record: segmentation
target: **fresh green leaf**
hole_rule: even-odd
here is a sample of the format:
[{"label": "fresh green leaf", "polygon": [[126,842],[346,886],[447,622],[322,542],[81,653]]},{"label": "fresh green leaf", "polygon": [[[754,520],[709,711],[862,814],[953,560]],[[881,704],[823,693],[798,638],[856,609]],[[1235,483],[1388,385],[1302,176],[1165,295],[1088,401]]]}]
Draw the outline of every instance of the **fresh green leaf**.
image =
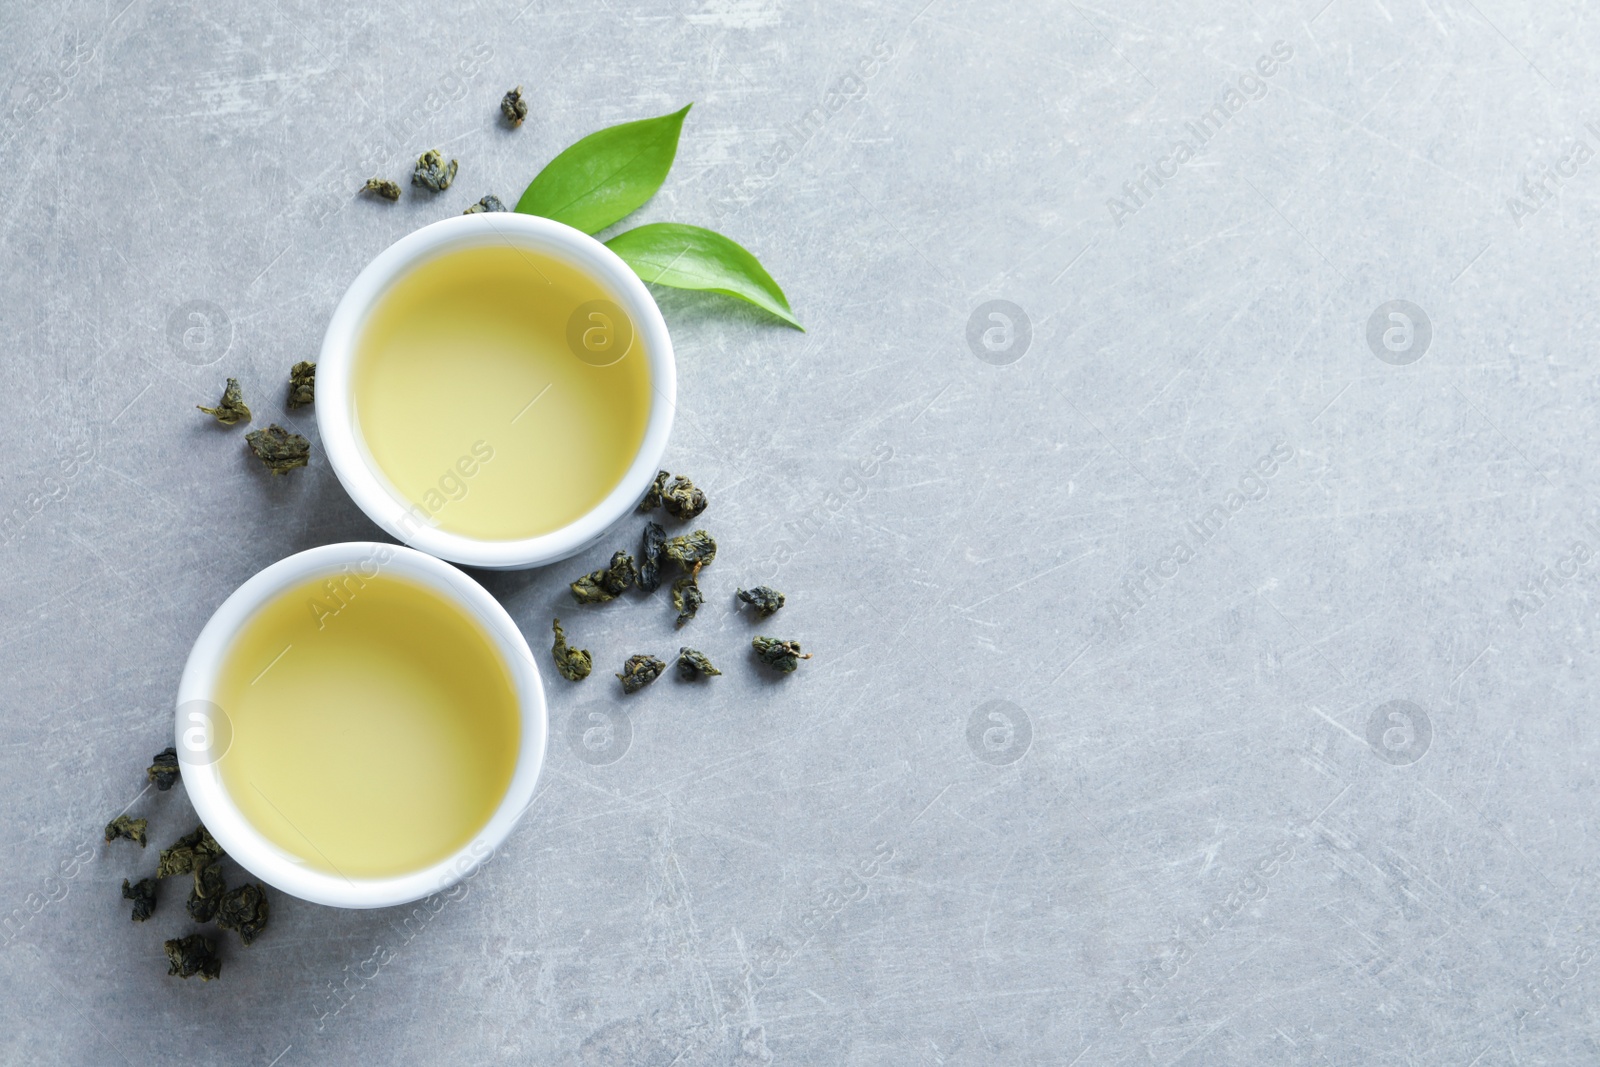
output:
[{"label": "fresh green leaf", "polygon": [[626,231],[605,243],[645,281],[680,289],[712,291],[732,296],[754,303],[787,323],[803,330],[790,308],[783,291],[751,253],[727,237],[702,227],[675,223],[652,223]]},{"label": "fresh green leaf", "polygon": [[623,219],[648,201],[662,185],[674,160],[682,124],[692,104],[672,114],[613,126],[586,136],[557,155],[528,185],[514,210],[555,220],[592,234]]}]

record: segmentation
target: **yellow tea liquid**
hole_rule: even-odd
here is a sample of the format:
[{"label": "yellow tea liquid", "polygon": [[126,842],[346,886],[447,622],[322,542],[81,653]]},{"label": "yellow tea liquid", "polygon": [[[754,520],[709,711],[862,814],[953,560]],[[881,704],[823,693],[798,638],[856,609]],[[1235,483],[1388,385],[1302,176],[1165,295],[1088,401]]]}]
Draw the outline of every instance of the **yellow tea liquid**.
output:
[{"label": "yellow tea liquid", "polygon": [[[561,261],[519,248],[494,244],[446,253],[415,268],[392,287],[371,310],[358,342],[352,375],[353,419],[371,457],[417,521],[483,540],[514,540],[557,531],[596,505],[620,482],[644,438],[653,386],[642,339],[599,304],[616,305],[596,280]],[[624,355],[615,350],[618,339],[632,336]],[[588,346],[580,357],[574,343]]]},{"label": "yellow tea liquid", "polygon": [[231,721],[232,742],[217,764],[224,786],[250,823],[277,846],[315,868],[354,878],[391,876],[425,868],[464,847],[485,825],[509,787],[520,743],[521,725],[513,679],[483,626],[460,607],[423,585],[379,572],[373,578],[350,574],[313,581],[279,595],[245,625],[225,656],[214,699]]}]

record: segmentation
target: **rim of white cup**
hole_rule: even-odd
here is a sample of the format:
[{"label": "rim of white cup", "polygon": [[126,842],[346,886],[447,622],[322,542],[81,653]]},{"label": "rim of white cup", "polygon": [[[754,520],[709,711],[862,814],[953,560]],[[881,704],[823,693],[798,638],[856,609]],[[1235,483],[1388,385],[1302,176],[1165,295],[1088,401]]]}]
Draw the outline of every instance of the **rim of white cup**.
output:
[{"label": "rim of white cup", "polygon": [[[608,528],[631,512],[651,486],[668,442],[675,409],[675,358],[666,325],[652,296],[636,274],[611,250],[591,236],[557,221],[513,212],[485,212],[452,217],[421,228],[390,245],[358,274],[336,306],[323,340],[316,373],[316,416],[321,442],[336,476],[357,506],[383,530],[405,544],[442,559],[485,569],[516,569],[539,566],[574,555],[598,541]],[[556,258],[597,279],[632,322],[635,349],[642,341],[653,385],[645,434],[627,472],[597,505],[568,525],[539,536],[491,542],[420,522],[380,472],[360,436],[353,410],[349,384],[359,338],[371,309],[404,275],[438,256],[468,247],[506,244]]]},{"label": "rim of white cup", "polygon": [[[268,566],[243,583],[212,615],[193,645],[180,680],[175,717],[175,738],[185,790],[201,821],[222,848],[255,877],[288,894],[314,903],[347,908],[374,908],[405,904],[445,890],[472,874],[504,843],[533,799],[547,744],[548,716],[541,675],[521,631],[500,603],[467,574],[431,555],[402,546],[377,542],[345,542],[305,550]],[[350,878],[314,867],[271,842],[244,816],[224,785],[217,763],[231,741],[231,723],[212,701],[226,656],[244,624],[282,593],[309,580],[353,573],[366,579],[383,572],[420,583],[446,597],[480,623],[505,663],[515,688],[522,732],[511,781],[492,815],[466,845],[436,863],[412,872],[382,878]]]}]

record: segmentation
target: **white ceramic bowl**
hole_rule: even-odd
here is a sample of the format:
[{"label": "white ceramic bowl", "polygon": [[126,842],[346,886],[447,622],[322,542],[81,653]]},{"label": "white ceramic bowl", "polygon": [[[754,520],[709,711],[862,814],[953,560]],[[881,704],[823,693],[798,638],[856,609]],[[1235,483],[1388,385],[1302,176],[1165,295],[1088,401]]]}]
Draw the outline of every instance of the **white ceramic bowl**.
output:
[{"label": "white ceramic bowl", "polygon": [[[225,851],[256,877],[286,893],[316,903],[349,908],[374,908],[406,903],[446,889],[474,871],[503,843],[531,802],[546,747],[547,712],[540,672],[520,631],[501,605],[475,581],[444,561],[401,546],[370,542],[349,542],[309,549],[268,566],[241,585],[216,611],[201,632],[187,660],[177,693],[176,742],[185,789],[202,822]],[[231,742],[231,726],[224,711],[211,702],[225,654],[246,621],[282,592],[308,580],[338,574],[348,566],[367,578],[380,571],[417,582],[444,595],[479,621],[501,654],[515,686],[521,718],[521,742],[509,788],[485,826],[457,853],[427,868],[394,877],[350,879],[312,867],[273,844],[250,823],[225,790],[217,764]]]},{"label": "white ceramic bowl", "polygon": [[[480,568],[511,569],[539,566],[573,555],[597,542],[609,526],[632,511],[652,483],[667,443],[675,407],[675,360],[667,329],[653,298],[634,272],[602,243],[569,226],[536,216],[496,212],[452,217],[417,230],[384,250],[357,276],[336,307],[324,338],[316,374],[316,414],[322,444],[335,473],[354,502],[374,522],[398,540],[440,558]],[[512,245],[559,259],[596,278],[616,298],[648,356],[653,392],[646,430],[638,452],[623,478],[596,507],[569,525],[541,536],[509,541],[483,541],[418,521],[377,469],[355,425],[349,384],[358,340],[371,308],[397,280],[424,262],[446,253],[486,244]]]}]

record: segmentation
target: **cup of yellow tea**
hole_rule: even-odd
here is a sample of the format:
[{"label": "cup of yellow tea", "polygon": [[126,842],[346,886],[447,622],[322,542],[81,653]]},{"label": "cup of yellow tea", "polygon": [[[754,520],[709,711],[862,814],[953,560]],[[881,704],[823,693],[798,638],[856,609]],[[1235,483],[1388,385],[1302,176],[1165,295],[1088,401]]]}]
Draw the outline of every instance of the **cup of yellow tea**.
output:
[{"label": "cup of yellow tea", "polygon": [[266,567],[229,596],[203,628],[185,665],[176,702],[176,746],[187,793],[205,826],[227,853],[258,878],[298,898],[339,907],[368,908],[406,903],[446,889],[471,873],[503,843],[532,800],[546,745],[547,715],[540,673],[517,626],[498,602],[466,574],[432,556],[394,544],[355,542],[312,548]]},{"label": "cup of yellow tea", "polygon": [[671,428],[675,399],[675,366],[671,342],[658,308],[642,282],[616,255],[592,237],[558,222],[518,213],[477,213],[437,222],[400,239],[361,271],[335,309],[318,358],[316,408],[321,441],[334,471],[354,502],[388,534],[431,555],[479,568],[508,569],[542,565],[582,551],[639,503],[653,480]]}]

